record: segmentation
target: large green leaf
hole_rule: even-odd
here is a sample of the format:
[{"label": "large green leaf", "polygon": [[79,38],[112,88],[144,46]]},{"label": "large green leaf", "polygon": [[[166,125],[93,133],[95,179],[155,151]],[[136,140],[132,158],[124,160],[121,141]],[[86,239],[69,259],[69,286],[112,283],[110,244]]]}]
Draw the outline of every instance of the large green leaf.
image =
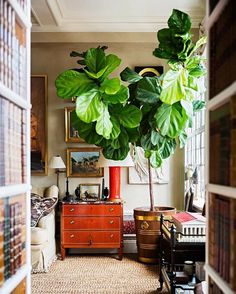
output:
[{"label": "large green leaf", "polygon": [[129,138],[129,142],[134,144],[135,143],[140,139],[140,134],[138,128],[126,128],[127,133]]},{"label": "large green leaf", "polygon": [[57,95],[62,98],[69,98],[80,95],[91,90],[92,89],[97,88],[96,84],[85,75],[87,74],[82,73],[72,70],[68,70],[59,75],[56,79],[55,83],[57,90]]},{"label": "large green leaf", "polygon": [[171,105],[163,104],[157,111],[156,115],[155,116],[157,126],[161,134],[161,135],[166,136],[166,135],[170,137],[170,138],[174,138],[179,135],[186,123],[186,118],[183,117],[176,104]]},{"label": "large green leaf", "polygon": [[191,54],[190,55],[194,52],[200,47],[206,43],[207,41],[207,37],[205,36],[201,37],[196,43],[196,44],[191,51]]},{"label": "large green leaf", "polygon": [[193,56],[188,58],[185,62],[185,67],[189,70],[193,69],[198,66],[201,60],[201,56],[196,55],[198,56]]},{"label": "large green leaf", "polygon": [[154,52],[153,50],[153,55],[158,58],[166,59],[170,59],[174,57],[172,53],[166,51],[165,49],[161,48],[155,48]]},{"label": "large green leaf", "polygon": [[131,105],[125,105],[122,109],[122,110],[118,115],[120,123],[124,126],[128,128],[134,128],[138,126],[141,120],[142,116],[141,110],[136,107],[137,106]]},{"label": "large green leaf", "polygon": [[120,89],[120,82],[119,78],[115,78],[111,79],[106,79],[102,82],[101,86],[101,90],[105,92],[108,95],[113,95],[117,93]]},{"label": "large green leaf", "polygon": [[112,123],[110,119],[110,115],[108,111],[108,107],[101,102],[102,105],[100,115],[97,120],[96,127],[96,132],[100,135],[107,139],[109,139],[112,131],[112,127],[113,127]]},{"label": "large green leaf", "polygon": [[205,75],[206,75],[207,71],[205,67],[201,64],[199,64],[199,65],[189,71],[189,75],[194,77],[197,78],[201,77]]},{"label": "large green leaf", "polygon": [[164,138],[163,143],[160,150],[159,151],[160,154],[163,159],[165,159],[169,157],[169,156],[175,152],[176,146],[177,145],[175,139],[165,139]]},{"label": "large green leaf", "polygon": [[185,100],[181,100],[180,103],[184,110],[186,115],[187,115],[188,118],[192,118],[193,114],[193,106],[192,102],[187,101]]},{"label": "large green leaf", "polygon": [[105,94],[102,96],[104,102],[113,104],[122,103],[126,102],[129,97],[129,92],[128,88],[122,85],[121,84],[119,91],[113,95],[109,95]]},{"label": "large green leaf", "polygon": [[103,154],[105,158],[115,160],[123,160],[127,157],[129,150],[130,150],[128,145],[124,146],[122,146],[118,149],[115,149],[111,146],[105,147],[103,150]]},{"label": "large green leaf", "polygon": [[172,58],[174,58],[177,54],[178,53],[182,52],[184,47],[184,44],[186,41],[179,37],[175,37],[177,36],[173,34],[172,30],[168,29],[169,28],[165,28],[158,31],[157,36],[160,43],[159,46],[159,48],[164,49],[164,50],[172,55]]},{"label": "large green leaf", "polygon": [[100,100],[99,95],[99,93],[95,91],[85,92],[84,94],[77,97],[76,104],[76,112],[79,118],[83,121],[87,123],[95,121],[98,119],[103,109],[103,104]]},{"label": "large green leaf", "polygon": [[116,139],[119,135],[121,131],[120,129],[120,125],[117,119],[116,118],[111,116],[110,120],[111,119],[112,126],[113,124],[112,131],[110,137],[112,139]]},{"label": "large green leaf", "polygon": [[85,59],[84,59],[87,66],[90,72],[97,73],[101,70],[106,67],[106,57],[104,51],[100,48],[91,48],[86,52]]},{"label": "large green leaf", "polygon": [[187,85],[188,79],[187,81],[188,75],[186,74],[188,74],[186,69],[182,68],[182,69],[178,71],[170,70],[165,74],[163,81],[162,87],[162,91],[160,96],[160,100],[165,103],[170,105],[182,99],[186,100],[187,99],[185,89],[185,87],[183,86]]},{"label": "large green leaf", "polygon": [[158,145],[158,147],[160,147],[163,141],[163,138],[160,134],[160,133],[154,130],[152,130],[151,133],[151,142],[154,146]]},{"label": "large green leaf", "polygon": [[85,140],[88,144],[93,144],[97,145],[102,141],[103,137],[97,134],[96,130],[95,129],[95,123],[86,123],[82,121],[77,117],[78,118],[77,123],[77,127],[79,134],[79,136]]},{"label": "large green leaf", "polygon": [[191,20],[189,16],[185,13],[176,9],[173,9],[172,14],[168,20],[168,25],[170,29],[179,34],[184,34],[188,32],[191,28]]},{"label": "large green leaf", "polygon": [[87,70],[84,68],[85,73],[91,78],[94,79],[98,79],[103,75],[107,68],[108,67],[105,67],[103,68],[99,71],[96,73],[91,72]]},{"label": "large green leaf", "polygon": [[161,166],[162,164],[162,159],[160,154],[159,151],[151,151],[151,156],[149,157],[150,163],[152,167],[157,168]]},{"label": "large green leaf", "polygon": [[110,54],[106,56],[106,59],[105,64],[107,68],[103,75],[102,74],[102,79],[104,79],[111,73],[120,65],[121,61],[122,60],[115,55],[111,54]]},{"label": "large green leaf", "polygon": [[205,106],[206,102],[205,104],[205,101],[201,100],[194,100],[192,103],[193,107],[193,111],[196,112],[202,110]]},{"label": "large green leaf", "polygon": [[161,92],[161,88],[158,77],[144,77],[143,79],[138,82],[137,89],[137,99],[145,103],[153,104],[157,102],[159,100]]},{"label": "large green leaf", "polygon": [[185,145],[187,141],[188,136],[185,131],[185,130],[181,132],[179,136],[179,144],[180,148],[183,148]]},{"label": "large green leaf", "polygon": [[135,83],[142,79],[142,76],[141,76],[134,71],[132,70],[128,67],[126,67],[121,73],[120,75],[122,80],[125,81],[129,82],[130,83]]},{"label": "large green leaf", "polygon": [[155,147],[152,143],[151,138],[151,134],[150,132],[146,134],[141,137],[141,147],[145,150],[151,150],[155,148]]}]

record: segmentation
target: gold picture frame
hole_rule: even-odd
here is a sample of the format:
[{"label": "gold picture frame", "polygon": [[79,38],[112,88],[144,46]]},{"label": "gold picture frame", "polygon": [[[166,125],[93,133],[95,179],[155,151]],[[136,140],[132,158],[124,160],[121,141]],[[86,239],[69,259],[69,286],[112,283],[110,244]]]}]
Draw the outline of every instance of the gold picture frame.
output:
[{"label": "gold picture frame", "polygon": [[91,147],[85,147],[83,148],[67,148],[67,170],[66,168],[67,177],[103,177],[104,173],[104,172],[103,168],[100,168],[96,166],[97,163],[101,152],[101,148]]},{"label": "gold picture frame", "polygon": [[85,201],[99,201],[100,199],[100,184],[96,184],[91,183],[87,184],[81,184],[79,185],[80,191],[80,200]]},{"label": "gold picture frame", "polygon": [[34,176],[43,176],[47,175],[48,171],[48,154],[47,145],[48,131],[47,127],[48,123],[47,118],[47,103],[48,99],[47,94],[48,83],[47,79],[47,75],[31,75],[31,102],[32,106],[31,111],[31,174]]},{"label": "gold picture frame", "polygon": [[71,116],[73,111],[75,111],[75,107],[66,107],[65,110],[65,142],[83,143],[85,143],[85,141],[81,138],[79,137],[78,130],[74,129],[72,125],[71,124]]}]

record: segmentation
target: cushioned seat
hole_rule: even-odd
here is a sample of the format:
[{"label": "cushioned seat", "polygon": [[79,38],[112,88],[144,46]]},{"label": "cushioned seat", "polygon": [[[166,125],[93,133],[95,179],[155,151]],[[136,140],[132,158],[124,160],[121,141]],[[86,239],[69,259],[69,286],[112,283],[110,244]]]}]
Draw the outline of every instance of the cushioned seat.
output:
[{"label": "cushioned seat", "polygon": [[33,227],[35,228],[31,228],[31,244],[34,245],[38,245],[43,244],[43,243],[48,241],[47,232],[46,230],[38,227]]},{"label": "cushioned seat", "polygon": [[[31,257],[32,273],[47,272],[50,266],[56,259],[56,253],[55,230],[55,214],[54,209],[46,211],[48,214],[44,216],[44,213],[40,213],[40,207],[45,209],[49,208],[44,204],[50,202],[45,198],[50,198],[52,197],[58,199],[58,187],[54,185],[47,188],[37,188],[33,187],[32,190],[33,195],[36,200],[36,204],[33,210],[32,206],[32,215],[31,224],[35,227],[31,227]],[[41,206],[40,198],[37,200],[36,194],[42,197],[42,204]],[[52,202],[56,203],[54,198]]]}]

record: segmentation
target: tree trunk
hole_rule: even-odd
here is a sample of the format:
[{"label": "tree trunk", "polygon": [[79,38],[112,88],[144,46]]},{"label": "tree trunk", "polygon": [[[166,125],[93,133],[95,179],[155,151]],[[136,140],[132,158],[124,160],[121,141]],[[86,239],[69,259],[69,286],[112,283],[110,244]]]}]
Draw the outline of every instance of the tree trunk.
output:
[{"label": "tree trunk", "polygon": [[153,190],[152,175],[151,168],[150,159],[148,159],[148,165],[149,181],[149,185],[150,201],[150,211],[154,211],[154,199]]}]

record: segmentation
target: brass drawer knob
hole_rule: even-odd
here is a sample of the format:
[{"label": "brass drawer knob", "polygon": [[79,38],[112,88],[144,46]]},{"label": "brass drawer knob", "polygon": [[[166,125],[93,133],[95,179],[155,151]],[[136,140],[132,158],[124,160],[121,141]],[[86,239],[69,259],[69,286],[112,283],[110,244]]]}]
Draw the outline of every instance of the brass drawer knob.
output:
[{"label": "brass drawer knob", "polygon": [[112,234],[111,233],[110,238],[113,238],[114,236],[114,234]]},{"label": "brass drawer knob", "polygon": [[76,221],[72,220],[71,219],[70,224],[74,224],[75,222]]},{"label": "brass drawer knob", "polygon": [[114,208],[112,207],[108,210],[111,212],[115,211],[114,210]]},{"label": "brass drawer knob", "polygon": [[72,234],[71,233],[70,238],[74,238],[75,236],[76,235]]},{"label": "brass drawer knob", "polygon": [[109,223],[112,224],[114,223],[114,220],[110,220]]},{"label": "brass drawer knob", "polygon": [[70,212],[72,212],[76,209],[72,208],[71,207]]}]

